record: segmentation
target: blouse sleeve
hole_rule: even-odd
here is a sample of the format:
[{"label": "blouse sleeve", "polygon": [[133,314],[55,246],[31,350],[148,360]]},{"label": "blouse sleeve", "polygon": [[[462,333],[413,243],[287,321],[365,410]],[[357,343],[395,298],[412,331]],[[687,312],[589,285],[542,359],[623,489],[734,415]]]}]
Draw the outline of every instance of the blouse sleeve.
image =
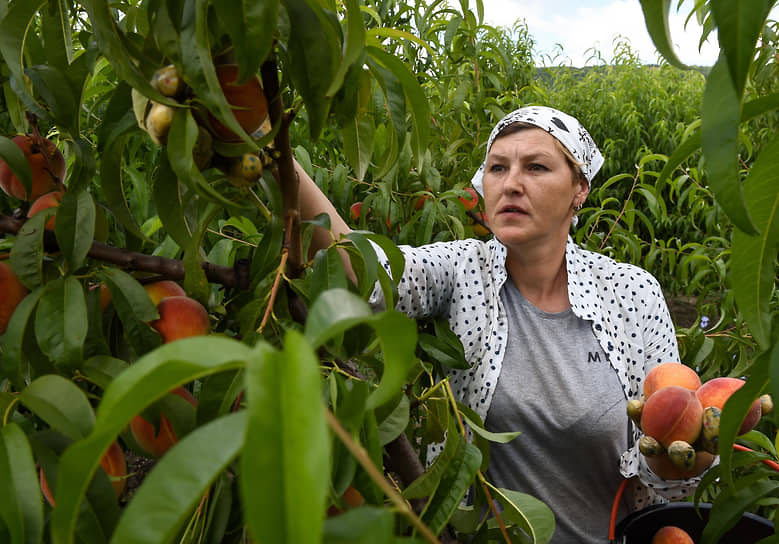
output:
[{"label": "blouse sleeve", "polygon": [[[451,303],[453,291],[456,287],[456,264],[452,256],[457,253],[450,247],[451,243],[438,243],[420,247],[398,246],[405,259],[404,269],[398,284],[398,298],[395,308],[413,318],[421,318],[445,315]],[[384,308],[383,294],[377,282],[369,302],[375,307]],[[390,273],[389,261],[382,250],[375,243],[374,246],[381,265]]]}]

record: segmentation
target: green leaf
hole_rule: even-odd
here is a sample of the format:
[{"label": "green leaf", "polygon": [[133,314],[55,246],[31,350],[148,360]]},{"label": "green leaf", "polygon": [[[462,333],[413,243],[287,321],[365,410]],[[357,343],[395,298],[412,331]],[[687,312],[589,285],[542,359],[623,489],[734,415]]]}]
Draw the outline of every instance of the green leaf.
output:
[{"label": "green leaf", "polygon": [[[289,59],[288,66],[289,74],[294,87],[303,99],[308,115],[310,135],[315,141],[323,129],[330,107],[331,97],[329,91],[340,60],[341,41],[332,25],[324,19],[323,9],[314,7],[306,0],[282,0],[290,22],[290,31],[294,37],[287,43]],[[317,44],[316,48],[310,45]]]},{"label": "green leaf", "polygon": [[[458,433],[457,425],[453,418],[450,418],[448,426],[449,439],[445,441],[443,450],[435,459],[430,467],[420,476],[409,485],[402,493],[403,497],[410,500],[429,496],[433,494],[439,485],[442,477],[448,465],[454,457],[457,450],[459,442],[463,438]],[[448,409],[448,402],[444,401],[442,409]]]},{"label": "green leaf", "polygon": [[669,63],[681,69],[690,68],[682,62],[675,53],[672,43],[668,22],[671,0],[641,0],[641,4],[644,15],[647,30],[656,48]]},{"label": "green leaf", "polygon": [[183,248],[188,246],[192,237],[191,230],[187,222],[182,203],[181,189],[176,174],[171,167],[167,154],[163,153],[153,174],[152,189],[152,195],[158,215],[166,231],[177,244]]},{"label": "green leaf", "polygon": [[244,453],[241,458],[241,494],[244,500],[244,516],[254,537],[276,543],[317,543],[321,541],[324,511],[329,483],[330,442],[320,391],[319,363],[312,349],[299,332],[291,330],[287,333],[283,352],[271,352],[266,348],[257,350],[247,366],[246,382],[249,418]]},{"label": "green leaf", "polygon": [[[180,50],[183,67],[180,74],[209,111],[232,131],[241,136],[244,141],[254,149],[258,149],[256,145],[237,120],[221,88],[211,56],[211,48],[208,15],[211,2],[207,0],[194,0],[185,2],[181,21]],[[190,145],[189,161],[192,162]],[[175,160],[170,156],[172,165]]]},{"label": "green leaf", "polygon": [[0,53],[4,59],[12,75],[12,87],[28,108],[32,105],[36,106],[33,112],[45,117],[45,111],[38,107],[36,102],[29,89],[24,72],[24,53],[25,41],[29,28],[33,24],[35,15],[46,2],[40,1],[31,1],[27,2],[15,2],[11,4],[5,16],[0,21]]},{"label": "green leaf", "polygon": [[324,527],[323,544],[395,544],[397,541],[393,533],[394,525],[393,513],[388,509],[369,506],[352,509],[340,515],[327,519]]},{"label": "green leaf", "polygon": [[347,72],[352,65],[359,59],[365,47],[366,33],[360,8],[360,2],[357,0],[344,0],[344,4],[346,9],[346,33],[343,50],[343,56],[337,72],[333,77],[331,84],[326,93],[327,97],[332,97],[342,85]]},{"label": "green leaf", "polygon": [[78,440],[88,435],[93,429],[95,417],[91,406],[84,392],[70,381],[63,377],[55,374],[40,376],[35,380],[19,394],[19,399],[28,409],[39,417],[51,427],[73,440]]},{"label": "green leaf", "polygon": [[701,138],[704,155],[709,175],[709,184],[718,202],[736,226],[749,235],[757,232],[744,201],[742,184],[740,180],[738,161],[738,143],[740,98],[736,93],[728,73],[726,60],[721,56],[710,72],[704,93],[702,110]]},{"label": "green leaf", "polygon": [[331,338],[359,324],[367,324],[375,330],[381,346],[384,360],[384,369],[379,386],[368,399],[367,408],[375,408],[391,400],[400,390],[405,383],[408,372],[415,363],[414,350],[416,345],[417,333],[415,322],[403,314],[392,310],[373,315],[369,305],[355,294],[343,289],[331,289],[323,293],[316,299],[309,312],[304,333],[314,347],[318,347]]},{"label": "green leaf", "polygon": [[480,467],[482,458],[481,453],[478,448],[467,442],[465,438],[458,436],[459,440],[453,457],[446,467],[435,493],[428,504],[422,516],[422,521],[426,523],[434,534],[440,534],[455,511],[460,502],[471,485]]},{"label": "green leaf", "polygon": [[413,122],[413,128],[412,133],[418,169],[422,170],[424,154],[429,142],[431,113],[429,103],[425,94],[416,78],[407,65],[397,58],[376,47],[367,47],[369,54],[397,77],[401,84],[410,105]]},{"label": "green leaf", "polygon": [[82,267],[94,240],[96,215],[96,209],[95,204],[90,193],[86,191],[77,192],[68,190],[64,195],[61,203],[57,211],[57,219],[55,223],[55,232],[60,249],[66,257],[71,271],[76,271]]},{"label": "green leaf", "polygon": [[734,231],[732,244],[731,273],[740,280],[734,283],[735,297],[740,311],[747,323],[754,338],[765,350],[770,346],[771,320],[769,304],[774,291],[775,273],[775,261],[779,239],[779,137],[775,137],[762,151],[750,170],[744,186],[744,195],[752,220],[761,234],[750,236],[738,230]]},{"label": "green leaf", "polygon": [[734,494],[724,493],[715,500],[709,516],[709,520],[703,530],[701,537],[701,544],[714,544],[720,541],[720,538],[742,518],[745,511],[766,496],[775,495],[779,485],[777,480],[768,480],[758,481]]},{"label": "green leaf", "polygon": [[27,295],[19,304],[9,322],[5,333],[0,337],[3,356],[0,360],[1,375],[10,379],[17,388],[21,389],[25,383],[26,369],[24,363],[24,343],[27,332],[34,328],[29,326],[32,322],[31,317],[45,289],[40,287]]},{"label": "green leaf", "polygon": [[26,436],[19,426],[14,423],[10,423],[0,428],[0,521],[4,522],[11,537],[10,544],[38,544],[43,540],[43,510],[37,476],[31,448]]},{"label": "green leaf", "polygon": [[756,43],[765,25],[766,19],[775,2],[768,0],[710,0],[709,5],[717,26],[718,38],[718,43],[722,52],[727,60],[731,81],[739,96],[743,93],[752,60],[755,55]]},{"label": "green leaf", "polygon": [[55,364],[73,368],[82,361],[84,343],[88,329],[86,303],[82,285],[72,276],[47,282],[44,293],[39,302],[35,318],[35,334],[41,349]]},{"label": "green leaf", "polygon": [[146,238],[141,231],[128,205],[128,201],[125,195],[123,170],[122,165],[122,158],[124,150],[125,138],[118,137],[107,142],[100,156],[100,179],[101,187],[106,204],[117,220],[129,233],[142,240]]},{"label": "green leaf", "polygon": [[142,354],[160,345],[162,338],[147,324],[159,317],[156,307],[141,284],[129,274],[117,268],[105,268],[99,275],[107,285],[111,296],[111,301],[124,328],[124,334],[135,350]]},{"label": "green leaf", "polygon": [[496,433],[487,431],[483,424],[480,424],[472,419],[466,412],[462,412],[461,415],[468,424],[470,429],[475,433],[489,441],[504,444],[510,442],[521,434],[521,431]]},{"label": "green leaf", "polygon": [[35,86],[37,93],[41,95],[42,100],[52,114],[53,121],[62,127],[63,131],[69,135],[78,136],[78,106],[79,98],[71,87],[70,83],[63,71],[51,65],[37,65],[24,70]]},{"label": "green leaf", "polygon": [[768,386],[771,375],[774,371],[774,365],[779,365],[779,343],[769,358],[769,352],[764,353],[758,357],[751,370],[751,375],[744,385],[731,394],[723,406],[718,438],[720,457],[720,464],[722,468],[724,480],[729,483],[731,488],[735,486],[734,475],[732,471],[731,462],[733,454],[733,445],[741,425],[753,402],[765,391]]},{"label": "green leaf", "polygon": [[358,296],[344,289],[331,289],[322,293],[314,302],[310,309],[305,326],[305,335],[313,347],[317,348],[329,339],[344,332],[350,328],[372,318],[372,312],[370,306]]},{"label": "green leaf", "polygon": [[129,365],[126,361],[105,355],[97,355],[87,360],[82,367],[81,370],[88,378],[102,389],[106,389],[112,380],[128,367]]},{"label": "green leaf", "polygon": [[279,0],[260,2],[216,2],[212,4],[223,29],[231,36],[231,43],[235,50],[236,63],[240,68],[237,80],[239,84],[244,83],[254,76],[262,62],[270,53],[276,31],[279,12]]},{"label": "green leaf", "polygon": [[46,213],[38,213],[24,223],[18,232],[10,253],[10,263],[21,283],[31,291],[43,283],[43,274],[42,265],[44,254],[43,242],[46,223],[51,215]]},{"label": "green leaf", "polygon": [[163,103],[172,104],[172,100],[159,93],[149,82],[149,78],[140,71],[137,65],[135,56],[125,43],[127,38],[117,26],[117,22],[108,3],[101,0],[84,0],[82,3],[88,14],[95,38],[103,55],[107,58],[115,70],[120,79],[126,82],[146,96]]},{"label": "green leaf", "polygon": [[237,412],[220,418],[200,427],[185,437],[165,454],[146,477],[123,513],[110,542],[118,544],[154,544],[172,541],[192,515],[192,511],[219,475],[238,454],[244,444],[247,416],[245,412]]},{"label": "green leaf", "polygon": [[311,284],[310,292],[313,299],[322,292],[334,288],[347,289],[348,286],[342,259],[338,250],[335,246],[330,248],[318,251],[315,255],[310,278]]},{"label": "green leaf", "polygon": [[496,488],[488,483],[495,496],[503,506],[501,516],[519,527],[532,538],[534,542],[550,542],[555,528],[555,517],[550,508],[543,502],[529,495],[506,489]]},{"label": "green leaf", "polygon": [[243,367],[253,356],[252,349],[234,340],[217,336],[201,336],[181,340],[164,345],[139,359],[124,372],[117,376],[105,391],[98,409],[94,430],[88,437],[73,444],[64,454],[61,459],[56,499],[58,507],[52,511],[51,527],[52,541],[56,544],[73,543],[77,517],[87,485],[99,464],[100,457],[133,416],[141,412],[145,406],[179,386],[210,374]]},{"label": "green leaf", "polygon": [[379,422],[378,431],[381,446],[385,445],[399,437],[405,430],[408,426],[410,417],[410,402],[407,396],[402,394],[395,397],[399,397],[397,404],[388,415]]},{"label": "green leaf", "polygon": [[0,136],[0,158],[4,160],[13,173],[19,180],[28,196],[31,192],[32,184],[32,176],[30,166],[22,150],[13,140],[1,135]]},{"label": "green leaf", "polygon": [[192,152],[196,142],[199,129],[191,111],[179,108],[176,112],[170,130],[166,148],[168,160],[179,181],[187,185],[194,191],[213,202],[231,209],[241,206],[227,199],[212,187],[197,167],[194,161]]}]

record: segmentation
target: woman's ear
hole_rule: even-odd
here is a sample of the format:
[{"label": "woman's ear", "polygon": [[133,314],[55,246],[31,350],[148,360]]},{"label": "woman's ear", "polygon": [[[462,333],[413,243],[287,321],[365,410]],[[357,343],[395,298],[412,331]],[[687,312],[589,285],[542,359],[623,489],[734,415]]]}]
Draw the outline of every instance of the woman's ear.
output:
[{"label": "woman's ear", "polygon": [[578,187],[577,191],[574,197],[574,203],[576,207],[583,205],[588,195],[589,191],[589,184],[585,179],[581,177],[577,177],[577,181]]}]

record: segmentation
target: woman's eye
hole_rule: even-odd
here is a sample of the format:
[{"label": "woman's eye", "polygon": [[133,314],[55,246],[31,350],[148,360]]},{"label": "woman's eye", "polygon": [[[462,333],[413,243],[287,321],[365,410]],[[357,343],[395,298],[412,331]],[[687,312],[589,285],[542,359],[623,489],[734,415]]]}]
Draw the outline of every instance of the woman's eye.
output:
[{"label": "woman's eye", "polygon": [[493,164],[489,166],[489,171],[492,172],[502,172],[504,169],[503,165],[499,164]]},{"label": "woman's eye", "polygon": [[549,169],[544,165],[538,163],[534,163],[529,166],[530,171],[531,170],[538,171],[545,171]]}]

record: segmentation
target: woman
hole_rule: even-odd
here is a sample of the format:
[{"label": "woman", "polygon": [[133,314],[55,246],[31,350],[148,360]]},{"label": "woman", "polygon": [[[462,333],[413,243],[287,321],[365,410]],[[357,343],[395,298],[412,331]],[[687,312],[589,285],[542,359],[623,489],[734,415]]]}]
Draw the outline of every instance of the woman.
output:
[{"label": "woman", "polygon": [[[497,124],[488,140],[485,160],[471,182],[484,199],[486,217],[495,237],[487,242],[473,239],[402,248],[407,264],[399,284],[397,309],[414,317],[445,316],[463,344],[471,369],[451,372],[451,384],[458,399],[479,413],[490,431],[522,431],[522,435],[508,444],[492,444],[488,477],[495,485],[531,494],[548,504],[556,516],[555,542],[606,542],[611,504],[623,477],[633,479],[631,507],[637,509],[662,500],[689,495],[697,480],[664,481],[651,472],[635,446],[639,432],[627,422],[626,400],[640,397],[644,375],[656,364],[679,360],[674,327],[657,281],[646,271],[576,247],[568,232],[604,159],[587,131],[575,118],[551,108],[531,106],[514,111]],[[330,212],[335,237],[350,230],[311,180],[301,172],[302,212],[308,218],[324,211]],[[331,243],[330,233],[318,233],[323,246]],[[372,302],[381,305],[379,288]]]}]

